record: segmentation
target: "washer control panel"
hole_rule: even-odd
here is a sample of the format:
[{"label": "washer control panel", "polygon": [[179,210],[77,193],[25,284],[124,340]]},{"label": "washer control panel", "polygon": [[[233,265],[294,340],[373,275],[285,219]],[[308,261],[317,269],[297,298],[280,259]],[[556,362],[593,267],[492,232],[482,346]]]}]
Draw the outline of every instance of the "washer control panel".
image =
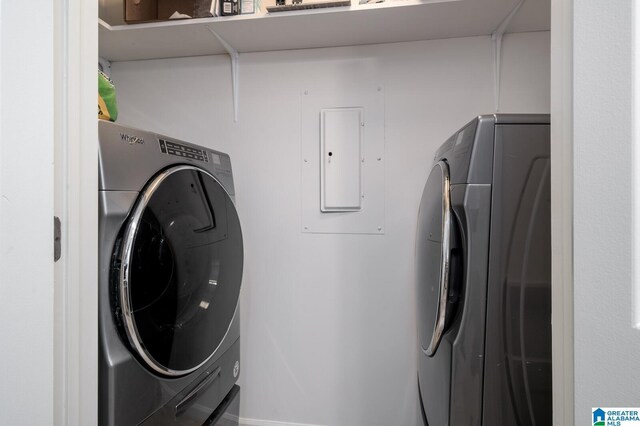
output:
[{"label": "washer control panel", "polygon": [[194,148],[189,146],[174,142],[163,139],[159,139],[160,148],[162,152],[169,155],[201,161],[207,163],[209,162],[207,151],[200,149]]}]

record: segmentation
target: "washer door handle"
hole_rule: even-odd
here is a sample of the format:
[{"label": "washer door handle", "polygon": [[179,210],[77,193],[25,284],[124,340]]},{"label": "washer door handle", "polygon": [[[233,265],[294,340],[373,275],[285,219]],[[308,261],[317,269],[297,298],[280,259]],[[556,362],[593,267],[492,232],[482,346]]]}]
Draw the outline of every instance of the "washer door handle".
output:
[{"label": "washer door handle", "polygon": [[220,375],[221,371],[221,367],[219,367],[212,373],[210,373],[187,394],[182,400],[177,403],[175,407],[176,413],[176,417],[180,415],[196,400],[200,393],[207,389]]},{"label": "washer door handle", "polygon": [[452,221],[450,197],[450,178],[448,165],[445,161],[441,161],[436,164],[442,169],[442,233],[441,256],[438,303],[436,309],[436,319],[433,332],[428,347],[425,351],[426,355],[430,356],[434,355],[440,343],[445,329],[447,314],[449,288],[450,266]]}]

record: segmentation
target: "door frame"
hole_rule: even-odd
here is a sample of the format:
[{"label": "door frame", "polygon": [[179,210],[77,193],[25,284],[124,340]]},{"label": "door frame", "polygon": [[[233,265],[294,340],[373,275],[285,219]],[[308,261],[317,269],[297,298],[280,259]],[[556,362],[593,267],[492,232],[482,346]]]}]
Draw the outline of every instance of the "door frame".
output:
[{"label": "door frame", "polygon": [[[62,219],[63,239],[62,257],[55,267],[55,323],[54,389],[56,397],[54,415],[56,425],[91,425],[97,423],[97,292],[98,224],[97,197],[98,175],[97,166],[96,75],[98,56],[98,1],[55,0],[55,146],[55,212]],[[552,205],[553,357],[554,425],[574,425],[573,282],[573,86],[573,0],[552,0],[551,49],[551,86],[552,140],[551,147]]]},{"label": "door frame", "polygon": [[62,243],[61,258],[56,264],[54,274],[54,412],[54,425],[96,425],[98,420],[98,350],[97,292],[98,288],[98,140],[97,122],[98,2],[82,0],[54,0],[54,148],[54,211],[62,223]]},{"label": "door frame", "polygon": [[552,339],[553,403],[553,424],[557,426],[574,424],[574,361],[573,284],[573,80],[573,0],[551,0],[551,182],[552,271]]},{"label": "door frame", "polygon": [[551,246],[552,260],[551,264],[552,298],[551,304],[553,381],[553,425],[574,425],[574,405],[575,401],[574,388],[574,331],[573,308],[574,303],[573,288],[573,194],[574,190],[573,169],[573,0],[551,0]]}]

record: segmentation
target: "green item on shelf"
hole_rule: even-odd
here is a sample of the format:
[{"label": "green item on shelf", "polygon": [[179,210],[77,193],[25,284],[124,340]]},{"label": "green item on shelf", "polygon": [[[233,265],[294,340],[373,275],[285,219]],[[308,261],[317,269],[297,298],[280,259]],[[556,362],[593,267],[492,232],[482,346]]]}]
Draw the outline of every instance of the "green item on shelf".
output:
[{"label": "green item on shelf", "polygon": [[98,106],[98,118],[105,120],[116,121],[118,114],[115,87],[110,79],[102,71],[98,70],[98,85],[99,89]]}]

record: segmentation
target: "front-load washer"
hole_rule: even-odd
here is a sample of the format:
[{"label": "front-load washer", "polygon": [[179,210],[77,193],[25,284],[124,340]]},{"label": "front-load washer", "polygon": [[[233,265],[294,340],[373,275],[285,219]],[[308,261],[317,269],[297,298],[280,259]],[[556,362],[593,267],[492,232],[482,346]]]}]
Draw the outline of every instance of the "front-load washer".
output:
[{"label": "front-load washer", "polygon": [[243,241],[239,219],[234,203],[234,188],[230,158],[226,154],[157,134],[102,121],[99,125],[99,424],[109,426],[144,425],[192,425],[205,423],[222,403],[230,405],[229,395],[239,399],[236,383],[240,367],[238,303],[243,271]]},{"label": "front-load washer", "polygon": [[417,326],[419,337],[418,372],[419,392],[425,419],[430,426],[486,425],[499,426],[552,424],[551,373],[551,269],[550,220],[550,119],[548,115],[496,115],[479,116],[457,132],[439,148],[422,195],[418,218],[416,242],[416,274]]}]

